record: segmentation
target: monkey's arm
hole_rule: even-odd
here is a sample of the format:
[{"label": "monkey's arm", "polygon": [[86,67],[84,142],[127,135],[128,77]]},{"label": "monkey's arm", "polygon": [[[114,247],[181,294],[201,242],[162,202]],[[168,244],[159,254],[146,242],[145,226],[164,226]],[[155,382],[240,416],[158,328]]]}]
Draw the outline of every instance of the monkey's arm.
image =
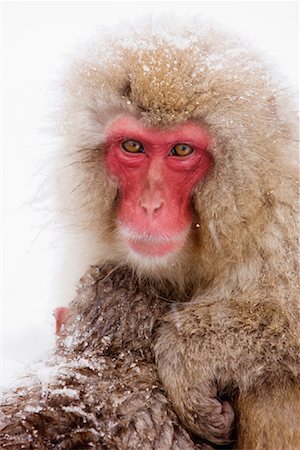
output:
[{"label": "monkey's arm", "polygon": [[190,430],[215,443],[224,443],[230,438],[232,430],[233,412],[226,399],[231,400],[234,404],[237,416],[238,428],[238,449],[293,449],[300,448],[300,400],[299,389],[300,367],[299,358],[300,350],[297,324],[293,325],[277,302],[265,301],[231,300],[231,301],[206,305],[195,303],[186,305],[169,314],[160,321],[155,333],[155,348],[158,370],[162,381],[179,415]]}]

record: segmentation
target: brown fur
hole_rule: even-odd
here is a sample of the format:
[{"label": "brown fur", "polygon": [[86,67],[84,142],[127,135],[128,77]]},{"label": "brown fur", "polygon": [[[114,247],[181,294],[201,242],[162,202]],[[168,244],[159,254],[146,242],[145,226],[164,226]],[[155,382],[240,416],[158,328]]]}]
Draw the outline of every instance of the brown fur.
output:
[{"label": "brown fur", "polygon": [[139,284],[128,268],[94,267],[83,277],[78,297],[71,305],[69,321],[58,343],[56,355],[47,362],[48,370],[52,369],[55,373],[44,382],[31,379],[28,385],[24,384],[6,395],[1,408],[0,435],[0,448],[13,450],[22,449],[116,449],[155,449],[160,450],[199,449],[208,450],[213,448],[192,437],[185,431],[173,411],[159,382],[151,348],[151,332],[154,321],[167,310],[169,304],[160,298],[147,282]]},{"label": "brown fur", "polygon": [[[190,300],[187,304],[176,307],[161,320],[155,335],[155,351],[160,377],[180,417],[191,430],[216,442],[222,442],[230,425],[226,412],[219,417],[219,437],[214,430],[215,423],[208,423],[212,405],[206,403],[207,392],[215,385],[216,396],[220,392],[229,397],[238,391],[237,414],[242,425],[248,416],[242,400],[251,394],[258,404],[268,390],[270,399],[264,403],[267,417],[269,408],[273,408],[275,419],[260,422],[261,432],[255,433],[256,423],[247,422],[248,434],[243,436],[244,425],[240,426],[239,448],[251,448],[256,439],[263,448],[300,447],[299,436],[294,432],[296,419],[284,420],[281,412],[282,402],[276,402],[276,393],[280,385],[296,409],[300,370],[299,355],[299,300],[297,254],[297,224],[298,188],[296,140],[297,136],[296,120],[286,88],[272,77],[271,70],[260,57],[242,45],[237,47],[235,40],[200,23],[197,27],[172,21],[171,27],[151,22],[122,35],[119,40],[106,37],[102,46],[95,44],[79,64],[74,64],[67,87],[69,94],[66,112],[72,119],[65,127],[65,148],[72,148],[80,164],[69,168],[71,180],[76,181],[75,200],[67,197],[73,222],[88,229],[96,252],[89,254],[91,258],[103,260],[107,258],[133,266],[138,276],[147,276],[161,284],[168,279],[182,294],[182,301]],[[131,259],[115,231],[114,215],[117,186],[103,174],[101,143],[105,136],[105,126],[117,116],[125,113],[134,115],[150,126],[170,127],[188,120],[195,120],[208,128],[214,139],[210,149],[214,159],[214,169],[198,187],[193,198],[194,218],[189,240],[184,250],[168,262],[146,266]],[[261,435],[268,435],[268,444],[259,442]],[[280,437],[276,431],[276,419],[282,430]]]},{"label": "brown fur", "polygon": [[[171,25],[148,22],[115,37],[105,36],[91,47],[72,67],[65,87],[66,91],[63,156],[66,164],[58,168],[60,203],[67,225],[77,230],[74,245],[77,260],[102,263],[107,261],[132,267],[138,279],[148,278],[160,290],[170,282],[180,299],[156,324],[154,338],[156,362],[161,381],[179,416],[189,430],[215,443],[226,442],[230,437],[231,417],[226,398],[234,403],[238,421],[238,446],[239,450],[260,449],[300,449],[299,429],[300,323],[297,257],[297,222],[298,190],[296,138],[297,126],[288,92],[282,84],[274,79],[263,59],[242,45],[236,46],[236,40],[201,24],[172,21]],[[214,138],[210,150],[214,160],[214,169],[198,186],[193,197],[193,225],[185,249],[171,259],[150,265],[136,260],[129,255],[117,232],[115,219],[118,203],[118,186],[107,176],[103,162],[103,146],[106,126],[121,114],[132,114],[148,126],[171,127],[187,120],[193,120],[206,126]],[[84,243],[82,259],[80,255],[80,242]]]},{"label": "brown fur", "polygon": [[[249,448],[249,442],[251,442],[251,449],[256,450],[272,448],[278,450],[293,450],[299,448],[300,436],[300,391],[299,386],[292,386],[285,383],[281,385],[270,389],[266,388],[261,389],[258,397],[257,392],[251,392],[244,396],[239,400],[238,409],[240,413],[240,419],[238,424],[240,437],[239,444],[239,448],[245,449]],[[250,428],[249,423],[253,425]]]}]

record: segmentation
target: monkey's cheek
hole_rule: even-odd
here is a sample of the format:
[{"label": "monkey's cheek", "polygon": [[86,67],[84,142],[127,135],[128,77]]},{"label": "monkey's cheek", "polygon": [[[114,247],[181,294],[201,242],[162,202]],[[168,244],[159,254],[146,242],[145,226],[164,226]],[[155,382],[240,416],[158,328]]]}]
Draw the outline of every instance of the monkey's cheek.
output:
[{"label": "monkey's cheek", "polygon": [[128,239],[127,243],[131,250],[140,255],[144,257],[163,257],[180,251],[184,245],[186,239],[181,239],[170,241],[162,242],[156,243],[158,242],[144,241],[137,241]]}]

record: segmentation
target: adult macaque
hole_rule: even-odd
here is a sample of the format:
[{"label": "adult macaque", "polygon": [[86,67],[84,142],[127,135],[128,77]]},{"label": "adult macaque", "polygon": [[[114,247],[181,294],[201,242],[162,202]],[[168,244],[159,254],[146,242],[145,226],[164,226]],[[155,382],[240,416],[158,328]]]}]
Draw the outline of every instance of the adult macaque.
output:
[{"label": "adult macaque", "polygon": [[[234,415],[236,415],[237,449],[300,449],[300,405],[299,382],[300,369],[299,296],[297,281],[297,224],[296,120],[285,89],[273,79],[265,62],[229,37],[203,25],[173,22],[171,26],[148,22],[114,37],[106,36],[73,65],[65,86],[66,101],[64,131],[63,169],[57,171],[64,185],[60,188],[61,210],[70,217],[70,223],[86,236],[84,250],[89,261],[127,267],[142,296],[149,296],[142,283],[151,284],[151,291],[169,300],[164,310],[153,315],[153,345],[159,378],[179,418],[188,431],[214,445],[226,444],[233,439]],[[79,320],[88,321],[88,314],[83,309]],[[110,337],[117,340],[117,332]]]}]

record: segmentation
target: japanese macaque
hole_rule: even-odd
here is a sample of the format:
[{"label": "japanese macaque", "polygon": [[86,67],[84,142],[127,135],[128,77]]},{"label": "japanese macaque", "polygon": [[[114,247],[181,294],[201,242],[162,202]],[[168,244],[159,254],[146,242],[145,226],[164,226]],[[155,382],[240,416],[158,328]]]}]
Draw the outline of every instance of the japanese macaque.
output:
[{"label": "japanese macaque", "polygon": [[[93,284],[98,289],[91,301],[88,295],[72,303],[68,314],[59,315],[58,331],[62,330],[58,352],[76,375],[64,378],[63,386],[76,390],[72,403],[80,409],[70,409],[71,395],[58,394],[56,403],[50,402],[54,391],[45,399],[39,391],[37,403],[41,409],[34,429],[53,428],[55,436],[67,434],[66,421],[72,418],[82,439],[85,434],[96,448],[203,448],[232,444],[240,450],[300,449],[300,320],[297,257],[297,123],[288,92],[261,58],[233,38],[202,24],[173,21],[171,25],[149,21],[114,35],[105,35],[72,65],[65,85],[64,142],[58,169],[60,208],[70,226],[81,234],[76,249],[84,242],[84,259],[103,267],[103,278]],[[64,442],[40,439],[38,449]],[[82,355],[86,355],[91,367],[77,368]],[[16,427],[6,419],[4,431],[8,437]],[[15,417],[14,400],[4,411]],[[28,430],[33,422],[23,411],[22,416]],[[136,441],[127,440],[130,427],[134,428]],[[122,440],[109,441],[117,428]],[[56,448],[76,448],[65,442]],[[138,371],[130,370],[136,357]],[[107,283],[114,294],[105,294]],[[128,402],[131,406],[124,412],[121,407]],[[90,382],[80,377],[93,374]],[[136,394],[142,408],[138,412]],[[141,332],[145,319],[147,332]]]},{"label": "japanese macaque", "polygon": [[13,392],[7,394],[0,410],[0,448],[13,450],[22,449],[105,449],[136,449],[141,448],[163,450],[194,449],[213,450],[212,446],[190,436],[178,419],[159,382],[153,356],[151,333],[154,321],[167,311],[168,303],[161,299],[159,291],[153,289],[147,281],[139,282],[128,268],[107,265],[100,268],[95,266],[81,279],[77,298],[70,307],[68,317],[66,309],[56,314],[57,323],[60,327],[56,353],[44,366],[36,368],[36,373]]}]

